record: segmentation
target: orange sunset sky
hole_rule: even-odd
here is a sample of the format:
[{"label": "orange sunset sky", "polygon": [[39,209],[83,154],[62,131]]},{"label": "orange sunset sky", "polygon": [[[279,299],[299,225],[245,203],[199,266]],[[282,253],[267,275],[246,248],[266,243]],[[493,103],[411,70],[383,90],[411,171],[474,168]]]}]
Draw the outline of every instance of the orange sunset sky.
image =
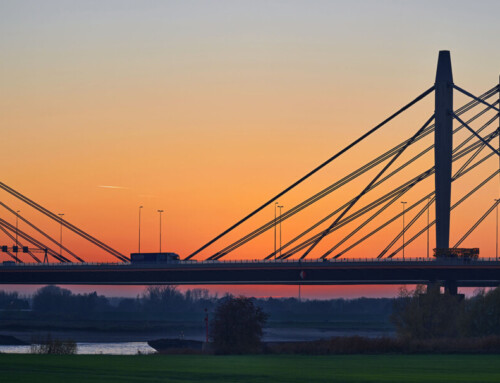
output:
[{"label": "orange sunset sky", "polygon": [[[142,205],[142,251],[159,251],[159,209],[163,209],[162,249],[186,256],[433,85],[439,49],[451,50],[455,83],[477,95],[498,84],[500,57],[498,46],[500,4],[496,1],[350,1],[142,1],[0,1],[0,125],[2,130],[1,181],[65,218],[126,255],[138,249],[138,207]],[[286,210],[412,135],[433,114],[434,100],[433,94],[280,200]],[[282,224],[284,243],[360,192],[380,167]],[[498,197],[499,182],[497,178],[452,213],[451,241],[453,245]],[[304,297],[393,296],[397,287],[303,287]],[[433,165],[433,151],[355,205],[354,211]],[[400,220],[344,256],[349,257],[376,257],[401,229]],[[482,256],[495,256],[495,217],[493,213],[461,246],[480,247]],[[499,166],[494,157],[452,185],[452,204]],[[269,207],[196,258],[201,260],[274,217],[274,207]],[[2,191],[0,200],[58,239],[60,227]],[[273,231],[268,232],[229,255],[227,259],[255,259],[273,251]],[[64,230],[64,244],[89,261],[114,261],[111,257]],[[259,296],[297,295],[297,287],[212,287],[217,292],[229,291]],[[360,220],[325,238],[310,257],[319,256],[364,221]],[[432,190],[434,178],[429,178],[402,198],[410,204]],[[433,142],[432,135],[412,146],[394,165],[400,165]],[[426,256],[425,235],[406,247],[406,257]],[[136,295],[142,287],[99,287],[98,291],[113,295]],[[400,200],[361,232],[368,232],[401,210]],[[426,224],[424,215],[407,234],[409,238]],[[491,112],[472,124],[476,129],[495,115]],[[14,224],[15,216],[0,209],[0,217]],[[470,101],[456,92],[455,108]],[[455,146],[470,135],[464,131],[454,137]],[[496,121],[481,134],[487,134],[499,127]],[[12,244],[1,232],[0,244]],[[77,287],[76,291],[89,291],[95,288]],[[415,214],[415,209],[407,213],[408,222]],[[456,171],[464,161],[453,164]],[[479,158],[490,154],[486,148]],[[435,236],[431,229],[431,248]]]}]

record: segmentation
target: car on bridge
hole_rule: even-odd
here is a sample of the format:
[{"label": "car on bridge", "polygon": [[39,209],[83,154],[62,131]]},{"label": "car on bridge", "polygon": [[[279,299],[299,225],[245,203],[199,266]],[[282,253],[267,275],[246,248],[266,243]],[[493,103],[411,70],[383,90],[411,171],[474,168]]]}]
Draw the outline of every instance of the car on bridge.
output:
[{"label": "car on bridge", "polygon": [[5,265],[15,265],[16,263],[17,262],[13,261],[7,260],[9,261],[3,261],[2,264]]},{"label": "car on bridge", "polygon": [[479,248],[435,248],[434,251],[434,257],[439,258],[446,258],[471,259],[478,259],[479,255]]},{"label": "car on bridge", "polygon": [[180,262],[180,257],[177,253],[170,252],[160,253],[131,253],[130,258],[132,264],[143,263],[176,263]]}]

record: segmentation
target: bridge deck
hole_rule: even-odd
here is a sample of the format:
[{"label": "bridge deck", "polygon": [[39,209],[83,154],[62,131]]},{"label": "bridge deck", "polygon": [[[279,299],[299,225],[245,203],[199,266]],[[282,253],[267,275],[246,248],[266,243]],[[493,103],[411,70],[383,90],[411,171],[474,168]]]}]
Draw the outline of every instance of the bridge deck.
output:
[{"label": "bridge deck", "polygon": [[310,284],[322,285],[335,284],[341,285],[356,284],[415,284],[432,282],[453,281],[458,286],[496,286],[500,284],[500,261],[484,258],[478,260],[430,259],[423,258],[403,260],[379,260],[367,259],[328,261],[309,260],[305,261],[208,261],[204,262],[184,261],[173,263],[140,264],[120,263],[98,264],[85,263],[65,264],[24,264],[0,265],[0,284],[105,284],[128,285],[165,284]]}]

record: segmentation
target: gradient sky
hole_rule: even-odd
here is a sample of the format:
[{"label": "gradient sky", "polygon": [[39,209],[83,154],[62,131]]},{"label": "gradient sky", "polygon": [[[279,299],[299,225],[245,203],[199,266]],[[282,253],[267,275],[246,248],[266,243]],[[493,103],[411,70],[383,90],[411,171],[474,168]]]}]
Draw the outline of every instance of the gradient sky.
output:
[{"label": "gradient sky", "polygon": [[[438,50],[451,50],[455,83],[478,95],[498,83],[500,52],[497,48],[499,1],[104,1],[0,1],[0,108],[2,181],[126,254],[137,250],[137,207],[143,204],[142,251],[158,251],[158,209],[164,209],[163,249],[185,256],[346,145],[433,84]],[[432,97],[282,200],[285,210],[417,131],[434,110]],[[283,240],[289,239],[369,183],[371,173],[347,190],[340,190],[315,207],[283,225]],[[466,205],[456,210],[452,225],[452,242],[457,240],[499,194],[496,180]],[[490,217],[463,245],[479,247],[484,256],[494,255],[494,217]],[[272,250],[274,237],[271,232],[232,255],[230,259],[255,258]],[[56,237],[60,228],[3,193],[0,199]],[[375,256],[396,235],[399,225],[349,254],[353,257]],[[477,174],[457,183],[452,192],[455,201],[498,166],[493,159]],[[308,288],[312,296],[350,296],[373,294],[372,288]],[[64,243],[88,259],[112,259],[66,232]],[[274,216],[272,206],[212,249],[214,251]],[[254,287],[243,290],[255,295],[288,294],[297,288]],[[392,187],[432,165],[432,153],[394,182]],[[424,238],[407,247],[408,256],[425,256]],[[405,199],[410,202],[432,186],[430,181]],[[330,248],[348,228],[317,250]],[[379,294],[393,294],[395,288],[379,288]],[[13,223],[16,219],[4,211],[1,216]],[[468,100],[457,95],[456,107]]]}]

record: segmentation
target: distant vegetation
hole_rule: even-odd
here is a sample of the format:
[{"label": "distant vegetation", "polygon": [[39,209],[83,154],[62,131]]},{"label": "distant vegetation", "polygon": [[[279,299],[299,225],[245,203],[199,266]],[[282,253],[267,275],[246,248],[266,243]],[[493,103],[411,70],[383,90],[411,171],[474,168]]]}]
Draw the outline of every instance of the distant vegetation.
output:
[{"label": "distant vegetation", "polygon": [[[162,328],[162,323],[193,323],[199,326],[204,326],[205,308],[212,320],[218,302],[228,298],[210,294],[207,289],[192,289],[182,292],[175,286],[151,286],[146,288],[143,293],[135,298],[109,298],[96,293],[76,294],[67,289],[54,286],[46,286],[38,290],[31,296],[21,296],[16,293],[8,293],[0,291],[0,326],[5,328],[36,327],[45,329],[56,328],[96,328],[107,329],[134,330]],[[307,300],[300,301],[295,298],[251,298],[251,301],[269,315],[268,325],[284,327],[293,326],[336,328],[342,330],[361,329],[391,330],[392,326],[388,320],[392,312],[393,299],[382,298],[378,299],[364,298],[357,299]]]},{"label": "distant vegetation", "polygon": [[395,300],[394,310],[391,319],[395,325],[399,337],[419,340],[445,338],[471,338],[500,336],[500,289],[496,288],[489,291],[478,290],[474,296],[466,300],[460,295],[441,294],[438,286],[431,286],[426,292],[423,286],[418,286],[413,292],[402,288],[399,299]]},{"label": "distant vegetation", "polygon": [[[500,289],[478,290],[474,296],[467,298],[440,293],[437,287],[426,291],[421,285],[412,291],[402,289],[399,297],[392,299],[382,298],[378,299],[366,298],[355,299],[309,300],[300,301],[294,298],[251,298],[250,302],[268,315],[267,326],[333,328],[340,330],[376,330],[380,332],[388,332],[395,329],[399,338],[420,340],[443,338],[500,336]],[[216,314],[216,306],[228,298],[210,294],[207,289],[192,289],[182,292],[175,286],[149,286],[137,298],[109,298],[96,293],[74,294],[70,290],[54,286],[46,286],[38,290],[31,296],[22,296],[17,293],[0,292],[0,328],[30,328],[44,330],[70,328],[113,330],[157,330],[170,326],[195,326],[203,329],[206,308],[211,321]]]},{"label": "distant vegetation", "polygon": [[[204,329],[205,308],[212,324],[211,333],[220,353],[241,353],[261,350],[268,353],[298,353],[327,354],[391,352],[395,353],[484,352],[500,352],[500,289],[479,290],[470,298],[455,295],[443,294],[437,286],[425,289],[422,285],[411,291],[403,288],[398,298],[390,299],[356,299],[310,300],[300,301],[294,298],[239,298],[211,295],[207,289],[193,289],[183,292],[174,286],[150,286],[140,295],[135,298],[107,298],[96,293],[74,294],[69,290],[55,286],[47,286],[37,290],[33,296],[24,297],[14,293],[0,292],[0,328],[29,328],[33,330],[48,331],[52,329],[78,329],[112,331],[124,331],[159,330],[171,328],[182,332],[189,327]],[[310,342],[299,342],[284,344],[266,344],[260,347],[263,324],[270,327],[307,327],[347,330],[375,329],[381,331],[395,329],[397,336],[384,338],[338,337]]]},{"label": "distant vegetation", "polygon": [[29,309],[30,307],[29,300],[26,298],[22,297],[21,298],[17,292],[8,292],[0,291],[0,310],[16,310]]}]

